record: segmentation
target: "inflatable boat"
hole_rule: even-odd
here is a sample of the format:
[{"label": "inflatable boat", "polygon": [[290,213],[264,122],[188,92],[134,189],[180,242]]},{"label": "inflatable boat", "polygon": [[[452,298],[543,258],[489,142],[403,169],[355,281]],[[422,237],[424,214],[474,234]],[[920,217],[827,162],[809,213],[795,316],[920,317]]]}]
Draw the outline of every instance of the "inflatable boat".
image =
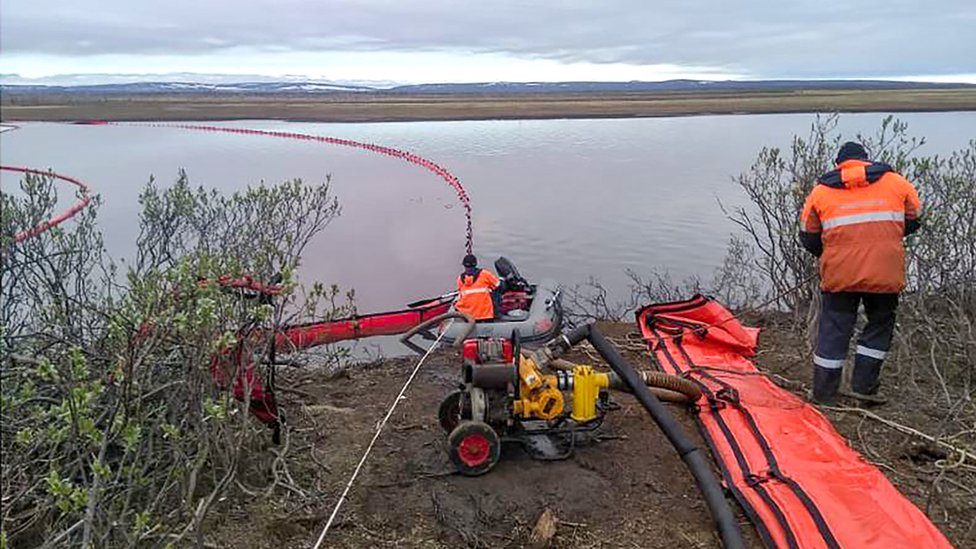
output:
[{"label": "inflatable boat", "polygon": [[[501,309],[493,320],[477,322],[467,337],[478,338],[485,337],[510,338],[517,330],[521,343],[546,342],[561,330],[563,317],[560,299],[560,289],[554,280],[544,279],[538,284],[530,285],[524,290],[503,292],[501,300]],[[465,330],[463,323],[455,323],[448,326],[444,325],[440,330],[444,332],[441,342],[446,345],[453,344]]]},{"label": "inflatable boat", "polygon": [[[494,296],[496,314],[494,319],[477,321],[472,327],[462,320],[440,322],[435,319],[418,325],[401,339],[407,346],[415,350],[422,349],[408,341],[416,335],[430,342],[440,338],[442,346],[452,345],[460,339],[489,337],[498,338],[511,338],[516,332],[522,344],[529,344],[546,342],[560,332],[563,322],[560,286],[554,280],[544,279],[536,284],[528,283],[509,260],[501,256],[495,263],[495,269],[502,283]],[[447,313],[455,313],[453,305]]]}]

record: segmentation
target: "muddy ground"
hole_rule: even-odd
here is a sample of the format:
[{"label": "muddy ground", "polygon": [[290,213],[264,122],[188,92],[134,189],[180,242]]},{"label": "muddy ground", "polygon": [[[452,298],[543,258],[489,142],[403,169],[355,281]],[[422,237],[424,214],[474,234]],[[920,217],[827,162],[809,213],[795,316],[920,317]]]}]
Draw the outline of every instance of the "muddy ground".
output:
[{"label": "muddy ground", "polygon": [[[501,462],[487,475],[471,478],[455,474],[444,450],[445,438],[436,418],[439,401],[457,385],[459,361],[454,354],[447,351],[430,357],[396,410],[351,491],[322,547],[523,547],[542,510],[551,509],[560,520],[552,547],[639,547],[700,548],[720,546],[711,518],[687,469],[658,428],[628,394],[615,397],[621,408],[609,414],[601,432],[606,437],[578,449],[572,459],[555,462],[535,462],[519,446],[504,446]],[[381,419],[405,381],[415,360],[396,359],[347,370],[334,378],[315,372],[287,373],[291,389],[284,397],[290,420],[286,458],[275,465],[268,449],[246,464],[244,476],[254,482],[271,477],[274,469],[280,482],[272,498],[241,495],[224,501],[216,511],[206,539],[213,547],[311,547],[320,532]],[[945,469],[943,451],[853,411],[826,411],[839,430],[904,493],[931,517],[957,547],[976,546],[976,474],[966,468]],[[797,351],[803,347],[800,337],[757,318],[763,329],[757,363],[783,385],[805,395],[809,367]],[[928,433],[953,432],[940,409],[906,397],[877,410],[878,414]],[[631,325],[603,325],[631,362],[649,368]],[[704,448],[688,413],[681,406],[669,405],[686,430]],[[761,547],[758,536],[731,499],[750,546]]]}]

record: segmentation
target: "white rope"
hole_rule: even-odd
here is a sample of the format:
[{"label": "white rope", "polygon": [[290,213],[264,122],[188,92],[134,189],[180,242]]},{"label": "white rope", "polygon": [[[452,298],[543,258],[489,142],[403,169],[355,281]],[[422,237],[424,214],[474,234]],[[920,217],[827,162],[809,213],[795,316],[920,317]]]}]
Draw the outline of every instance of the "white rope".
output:
[{"label": "white rope", "polygon": [[372,449],[399,402],[403,399],[408,387],[415,377],[423,363],[439,344],[441,340],[455,320],[451,319],[447,325],[417,364],[403,386],[384,418],[379,424],[375,433],[359,462],[334,508],[313,549],[319,549],[325,537],[358,475]]}]

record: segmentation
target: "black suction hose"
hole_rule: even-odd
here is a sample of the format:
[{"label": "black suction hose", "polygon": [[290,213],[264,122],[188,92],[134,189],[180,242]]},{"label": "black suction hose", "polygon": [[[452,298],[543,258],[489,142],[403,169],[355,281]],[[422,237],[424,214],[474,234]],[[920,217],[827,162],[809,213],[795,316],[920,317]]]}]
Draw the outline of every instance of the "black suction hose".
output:
[{"label": "black suction hose", "polygon": [[549,350],[561,354],[580,341],[587,339],[601,356],[610,366],[629,386],[638,400],[645,408],[673,445],[691,472],[709,508],[721,537],[723,545],[726,549],[744,549],[745,545],[740,528],[725,497],[719,482],[703,452],[689,439],[675,419],[658,399],[647,387],[634,369],[600,333],[593,324],[587,324],[571,331],[553,342],[558,348]]}]

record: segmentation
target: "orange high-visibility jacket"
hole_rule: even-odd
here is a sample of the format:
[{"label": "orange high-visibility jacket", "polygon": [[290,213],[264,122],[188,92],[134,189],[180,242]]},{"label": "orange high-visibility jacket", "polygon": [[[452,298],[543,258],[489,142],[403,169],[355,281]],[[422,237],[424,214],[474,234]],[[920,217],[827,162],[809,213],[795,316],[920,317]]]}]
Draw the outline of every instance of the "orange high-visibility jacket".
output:
[{"label": "orange high-visibility jacket", "polygon": [[921,205],[916,188],[888,165],[860,160],[847,160],[838,165],[836,169],[821,176],[806,201],[801,218],[801,240],[806,248],[820,257],[821,288],[826,292],[898,293],[905,287],[905,257],[903,237],[917,229]]},{"label": "orange high-visibility jacket", "polygon": [[456,311],[471,315],[476,320],[486,320],[494,318],[494,311],[491,293],[500,284],[497,276],[489,270],[479,269],[474,276],[463,273],[458,277],[458,289],[459,295],[454,305]]}]

